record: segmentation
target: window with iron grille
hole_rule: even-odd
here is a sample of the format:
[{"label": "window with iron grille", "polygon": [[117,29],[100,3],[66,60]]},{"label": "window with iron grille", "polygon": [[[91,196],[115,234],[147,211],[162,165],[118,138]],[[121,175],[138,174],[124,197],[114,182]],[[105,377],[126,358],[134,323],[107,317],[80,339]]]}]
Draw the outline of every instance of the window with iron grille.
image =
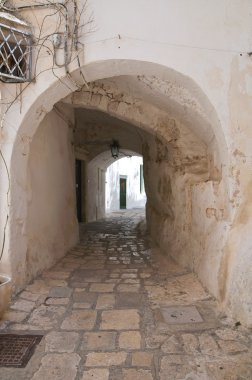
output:
[{"label": "window with iron grille", "polygon": [[[0,15],[0,77],[1,81],[14,83],[17,82],[24,82],[31,81],[31,68],[32,38],[31,34],[28,30],[21,27],[24,23],[15,21],[19,19],[17,19],[12,16],[11,23],[8,24],[9,19],[5,16]],[[2,22],[7,20],[7,23]]]}]

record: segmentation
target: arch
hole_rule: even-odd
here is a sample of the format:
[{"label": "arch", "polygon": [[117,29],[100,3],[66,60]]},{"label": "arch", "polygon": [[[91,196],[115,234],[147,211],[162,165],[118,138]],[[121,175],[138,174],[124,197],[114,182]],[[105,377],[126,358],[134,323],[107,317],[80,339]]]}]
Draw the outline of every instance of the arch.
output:
[{"label": "arch", "polygon": [[[44,118],[57,102],[68,96],[71,104],[77,100],[71,94],[77,89],[67,76],[62,76],[59,81],[54,79],[48,87],[43,89],[34,99],[32,104],[26,103],[23,107],[24,111],[22,117],[20,118],[21,122],[16,135],[11,160],[11,199],[10,222],[10,233],[9,254],[12,264],[12,272],[21,274],[16,278],[16,284],[17,288],[22,287],[26,280],[22,275],[25,271],[25,258],[27,250],[27,245],[25,233],[27,216],[27,204],[29,197],[29,193],[27,187],[27,165],[31,141],[41,122]],[[185,111],[185,116],[190,117],[189,109],[197,116],[199,122],[197,127],[200,127],[200,123],[204,120],[207,126],[206,131],[206,143],[211,144],[212,136],[216,136],[215,140],[221,148],[219,151],[221,156],[220,160],[224,166],[228,155],[225,153],[227,149],[224,135],[216,112],[210,101],[193,79],[164,66],[151,62],[128,60],[108,60],[88,64],[84,68],[88,81],[98,81],[102,79],[107,79],[112,77],[131,76],[146,78],[152,78],[154,82],[154,87],[157,86],[156,80],[161,79],[160,85],[166,81],[170,83],[171,88],[175,91],[177,89],[182,90],[177,92],[177,100],[172,99],[174,103],[181,101],[182,106]],[[134,120],[128,119],[119,112],[111,107],[110,114],[139,126],[144,129],[144,120],[140,118]],[[80,78],[79,69],[71,73],[77,82]],[[95,105],[96,96],[93,97],[94,104],[90,108],[99,109],[99,105]],[[20,249],[18,254],[14,252],[17,245],[17,235]],[[138,104],[140,116],[142,104]],[[67,122],[71,124],[71,114]],[[212,128],[209,135],[208,128]],[[148,126],[148,121],[146,118],[146,126]],[[160,120],[155,120],[156,124]],[[67,86],[63,83],[67,82]],[[164,89],[164,96],[166,89]],[[8,121],[11,122],[9,117]]]},{"label": "arch", "polygon": [[[86,193],[87,201],[87,211],[86,220],[89,222],[99,219],[104,218],[106,213],[105,197],[105,181],[106,171],[110,165],[114,163],[115,159],[111,155],[111,150],[106,150],[99,154],[90,161],[87,165],[87,184],[86,188],[87,194]],[[132,156],[141,156],[140,152],[136,152],[128,149],[123,149],[124,154]],[[123,156],[119,157],[117,161],[124,157]]]},{"label": "arch", "polygon": [[[217,113],[207,96],[201,89],[193,79],[165,66],[151,62],[130,60],[108,60],[104,61],[94,62],[84,66],[83,67],[87,76],[88,82],[94,82],[101,79],[123,76],[149,76],[158,78],[162,81],[170,81],[173,85],[173,89],[180,88],[185,88],[195,101],[197,101],[201,107],[205,112],[205,119],[207,119],[213,130],[213,134],[216,136],[217,140],[221,147],[220,151],[225,153],[227,146],[225,139]],[[52,106],[78,89],[75,84],[80,78],[79,69],[72,72],[72,76],[76,79],[74,83],[69,80],[69,76],[64,75],[57,80],[55,78],[50,82],[50,86],[45,86],[39,93],[32,97],[35,101],[23,105],[24,112],[19,119],[21,122],[16,134],[21,136],[26,133],[31,139],[44,116],[54,107]],[[191,105],[188,99],[188,104],[183,104],[184,107],[189,109]],[[18,145],[18,135],[15,141],[15,146]],[[224,160],[227,155],[223,154],[222,159]],[[12,124],[7,116],[6,120]]]}]

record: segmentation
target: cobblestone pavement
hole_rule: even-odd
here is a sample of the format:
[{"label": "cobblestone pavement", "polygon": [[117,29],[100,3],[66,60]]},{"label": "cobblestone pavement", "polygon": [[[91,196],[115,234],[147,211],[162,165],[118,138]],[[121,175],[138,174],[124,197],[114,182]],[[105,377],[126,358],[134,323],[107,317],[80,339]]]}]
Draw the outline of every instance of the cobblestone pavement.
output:
[{"label": "cobblestone pavement", "polygon": [[43,338],[26,368],[0,368],[0,380],[75,380],[172,380],[176,379],[207,380],[217,379],[236,380],[252,379],[251,331],[219,314],[214,300],[200,284],[195,276],[159,254],[156,249],[150,249],[149,244],[142,234],[138,223],[142,220],[142,211],[134,211],[122,213],[115,213],[107,219],[81,227],[81,242],[50,270],[46,271],[16,297],[0,326],[3,332],[44,333]]}]

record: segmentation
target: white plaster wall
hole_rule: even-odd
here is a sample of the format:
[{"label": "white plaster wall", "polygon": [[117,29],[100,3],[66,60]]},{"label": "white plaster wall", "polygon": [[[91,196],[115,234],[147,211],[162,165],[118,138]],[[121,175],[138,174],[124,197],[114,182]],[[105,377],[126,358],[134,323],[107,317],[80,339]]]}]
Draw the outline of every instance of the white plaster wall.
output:
[{"label": "white plaster wall", "polygon": [[145,207],[146,200],[146,196],[145,192],[140,193],[140,167],[143,163],[142,157],[133,156],[129,158],[125,157],[115,161],[113,164],[108,167],[106,174],[106,212],[118,210],[120,209],[120,176],[124,176],[127,178],[126,199],[126,208],[129,209],[136,208],[140,207],[141,208]]},{"label": "white plaster wall", "polygon": [[71,144],[71,132],[66,122],[53,111],[44,118],[32,141],[29,158],[29,173],[28,171],[30,197],[29,197],[26,232],[28,243],[25,268],[27,281],[31,280],[36,274],[49,267],[65,254],[78,241],[78,226],[76,218],[74,162],[73,150]]},{"label": "white plaster wall", "polygon": [[91,162],[87,167],[87,221],[90,222],[98,220],[105,216],[105,169],[95,162]]}]

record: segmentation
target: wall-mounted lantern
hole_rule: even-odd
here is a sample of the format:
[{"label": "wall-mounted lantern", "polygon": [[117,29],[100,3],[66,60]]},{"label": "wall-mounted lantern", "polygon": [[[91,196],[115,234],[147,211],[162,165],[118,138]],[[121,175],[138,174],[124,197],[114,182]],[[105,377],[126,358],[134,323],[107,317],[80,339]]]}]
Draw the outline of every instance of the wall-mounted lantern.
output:
[{"label": "wall-mounted lantern", "polygon": [[23,21],[8,13],[0,12],[0,80],[4,82],[18,83],[23,82],[27,82],[32,80],[31,74],[32,70],[32,35],[29,26]]},{"label": "wall-mounted lantern", "polygon": [[116,159],[120,156],[119,155],[129,158],[133,157],[132,156],[132,155],[125,153],[122,151],[121,150],[119,151],[120,146],[118,142],[119,141],[113,140],[111,146],[110,144],[111,154],[114,159]]},{"label": "wall-mounted lantern", "polygon": [[117,141],[113,140],[112,144],[110,146],[112,157],[115,159],[117,159],[119,155],[119,145]]}]

